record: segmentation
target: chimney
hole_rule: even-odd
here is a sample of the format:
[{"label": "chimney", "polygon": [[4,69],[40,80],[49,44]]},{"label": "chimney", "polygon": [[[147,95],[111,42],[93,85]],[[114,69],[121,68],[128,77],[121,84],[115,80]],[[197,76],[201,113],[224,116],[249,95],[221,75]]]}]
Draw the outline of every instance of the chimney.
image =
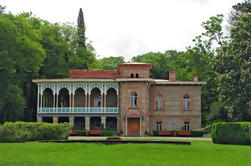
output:
[{"label": "chimney", "polygon": [[170,82],[176,81],[176,71],[174,70],[170,70],[169,73],[169,81],[172,81]]},{"label": "chimney", "polygon": [[196,82],[198,82],[198,75],[194,75],[193,77],[193,81]]}]

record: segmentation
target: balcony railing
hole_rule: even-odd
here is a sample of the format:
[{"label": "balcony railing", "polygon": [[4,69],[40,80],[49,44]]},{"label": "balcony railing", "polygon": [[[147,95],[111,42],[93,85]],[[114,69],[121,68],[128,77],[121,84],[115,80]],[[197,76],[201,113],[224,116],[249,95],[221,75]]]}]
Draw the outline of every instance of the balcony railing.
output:
[{"label": "balcony railing", "polygon": [[116,107],[89,107],[91,108],[85,107],[76,107],[72,108],[66,107],[60,107],[56,108],[39,108],[37,111],[37,113],[102,113],[100,114],[105,113],[114,113],[114,114],[118,113],[118,108]]}]

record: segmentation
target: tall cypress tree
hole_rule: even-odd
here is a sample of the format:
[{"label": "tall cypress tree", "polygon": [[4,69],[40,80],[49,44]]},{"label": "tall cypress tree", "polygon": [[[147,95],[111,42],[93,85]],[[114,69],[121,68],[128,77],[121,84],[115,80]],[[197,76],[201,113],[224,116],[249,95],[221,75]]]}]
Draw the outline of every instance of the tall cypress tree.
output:
[{"label": "tall cypress tree", "polygon": [[79,35],[80,40],[79,42],[79,46],[82,47],[86,47],[85,42],[85,26],[83,13],[82,8],[80,8],[78,18],[78,22],[79,32],[80,30]]}]

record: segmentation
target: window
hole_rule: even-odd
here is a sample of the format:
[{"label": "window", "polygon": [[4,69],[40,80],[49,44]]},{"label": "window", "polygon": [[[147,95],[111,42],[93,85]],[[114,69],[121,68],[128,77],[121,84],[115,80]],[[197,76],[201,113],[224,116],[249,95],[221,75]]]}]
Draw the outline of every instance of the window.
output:
[{"label": "window", "polygon": [[134,76],[133,72],[131,75],[131,78],[135,77]]},{"label": "window", "polygon": [[183,102],[183,109],[186,110],[190,110],[191,108],[191,100],[189,96],[187,94],[185,97],[184,95]]},{"label": "window", "polygon": [[162,122],[158,121],[156,123],[156,127],[158,131],[162,130]]},{"label": "window", "polygon": [[137,102],[138,104],[137,99],[137,93],[133,92],[132,91],[130,98],[130,105],[132,108],[136,108],[137,106]]},{"label": "window", "polygon": [[187,122],[184,122],[184,130],[188,131],[190,126],[189,127],[189,122],[185,121]]},{"label": "window", "polygon": [[137,72],[136,74],[136,78],[139,78],[139,74]]},{"label": "window", "polygon": [[157,97],[156,95],[155,102],[155,106],[156,110],[161,110],[162,108],[162,96],[158,95]]}]

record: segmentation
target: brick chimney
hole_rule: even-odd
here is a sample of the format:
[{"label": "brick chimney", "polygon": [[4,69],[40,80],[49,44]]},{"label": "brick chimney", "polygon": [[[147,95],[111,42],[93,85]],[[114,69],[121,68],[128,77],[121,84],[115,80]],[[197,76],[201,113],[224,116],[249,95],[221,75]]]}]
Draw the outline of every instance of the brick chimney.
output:
[{"label": "brick chimney", "polygon": [[198,82],[198,75],[194,75],[193,77],[193,81],[196,82]]},{"label": "brick chimney", "polygon": [[174,70],[170,70],[169,73],[169,81],[173,81],[171,82],[176,81],[176,71]]}]

